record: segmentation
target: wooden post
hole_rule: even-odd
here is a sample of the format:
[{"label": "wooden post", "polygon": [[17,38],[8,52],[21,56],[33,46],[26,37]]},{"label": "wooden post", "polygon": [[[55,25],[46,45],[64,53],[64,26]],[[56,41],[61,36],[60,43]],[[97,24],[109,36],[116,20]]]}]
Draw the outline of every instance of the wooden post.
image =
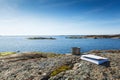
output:
[{"label": "wooden post", "polygon": [[80,55],[80,48],[76,47],[72,47],[72,55]]}]

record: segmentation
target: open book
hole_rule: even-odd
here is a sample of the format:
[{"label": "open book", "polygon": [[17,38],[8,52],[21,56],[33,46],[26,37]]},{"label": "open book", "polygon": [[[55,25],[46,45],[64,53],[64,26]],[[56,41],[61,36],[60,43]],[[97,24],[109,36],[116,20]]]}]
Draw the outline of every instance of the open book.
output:
[{"label": "open book", "polygon": [[106,58],[94,55],[90,54],[86,55],[82,55],[81,58],[83,60],[84,60],[97,64],[101,64],[105,62],[109,61],[108,58]]}]

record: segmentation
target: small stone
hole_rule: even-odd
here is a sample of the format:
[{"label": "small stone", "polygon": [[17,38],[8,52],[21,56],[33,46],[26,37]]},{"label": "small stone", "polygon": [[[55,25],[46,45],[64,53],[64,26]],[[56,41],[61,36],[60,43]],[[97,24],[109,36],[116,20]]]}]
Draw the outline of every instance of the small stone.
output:
[{"label": "small stone", "polygon": [[48,74],[46,73],[41,74],[44,76],[45,76]]},{"label": "small stone", "polygon": [[77,64],[74,64],[73,70],[79,69],[78,68],[82,65],[79,63],[75,63]]}]

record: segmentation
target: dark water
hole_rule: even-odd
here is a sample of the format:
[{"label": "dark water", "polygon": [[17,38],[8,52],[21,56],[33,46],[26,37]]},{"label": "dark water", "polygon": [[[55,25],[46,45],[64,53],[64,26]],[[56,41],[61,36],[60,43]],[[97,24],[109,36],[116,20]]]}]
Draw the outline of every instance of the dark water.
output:
[{"label": "dark water", "polygon": [[25,39],[28,37],[0,37],[0,52],[9,51],[16,51],[27,52],[34,51],[47,52],[62,53],[69,53],[71,52],[71,48],[74,47],[79,47],[81,48],[81,52],[86,52],[92,50],[101,50],[116,49],[120,49],[120,39],[66,39],[65,36],[54,36],[58,39],[54,40],[31,40]]}]

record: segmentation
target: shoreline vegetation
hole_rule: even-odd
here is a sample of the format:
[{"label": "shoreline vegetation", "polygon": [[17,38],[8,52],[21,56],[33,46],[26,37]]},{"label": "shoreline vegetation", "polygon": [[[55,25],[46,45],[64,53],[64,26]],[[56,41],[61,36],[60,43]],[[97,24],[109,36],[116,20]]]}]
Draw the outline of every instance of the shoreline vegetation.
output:
[{"label": "shoreline vegetation", "polygon": [[30,37],[26,39],[35,40],[55,40],[57,38],[49,37]]},{"label": "shoreline vegetation", "polygon": [[[110,67],[107,67],[94,64],[80,59],[80,56],[63,54],[48,53],[40,52],[26,52],[22,53],[8,52],[0,52],[1,56],[0,54],[0,80],[67,80],[88,80],[86,79],[93,80],[119,80],[120,78],[120,66],[119,68],[120,60],[120,50],[93,50],[82,54],[94,54],[99,56],[106,57],[110,60]],[[94,70],[93,68],[94,66]]]},{"label": "shoreline vegetation", "polygon": [[120,34],[116,34],[118,35],[82,35],[84,36],[76,35],[66,36],[67,39],[120,39]]}]

